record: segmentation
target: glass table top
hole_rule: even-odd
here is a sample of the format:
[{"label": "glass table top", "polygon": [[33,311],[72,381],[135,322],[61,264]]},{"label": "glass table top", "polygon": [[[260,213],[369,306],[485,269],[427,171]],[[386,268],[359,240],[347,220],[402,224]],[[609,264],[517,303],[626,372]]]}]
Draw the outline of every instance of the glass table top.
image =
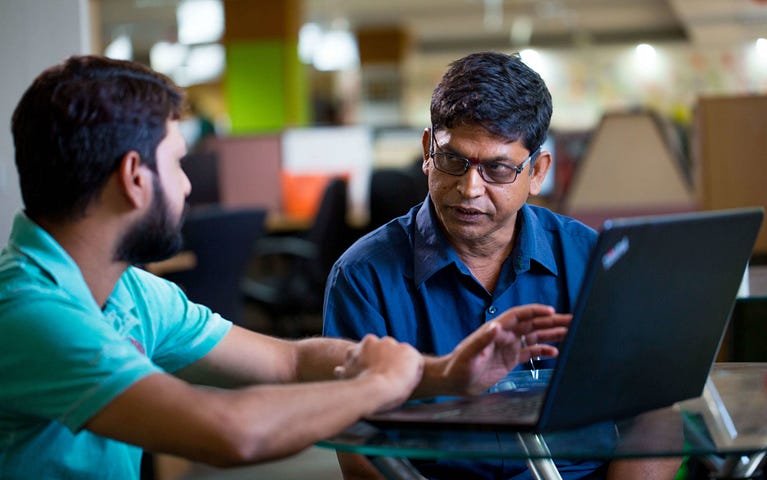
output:
[{"label": "glass table top", "polygon": [[[368,456],[401,457],[416,459],[462,458],[467,459],[517,458],[602,459],[652,457],[675,457],[691,455],[748,455],[767,450],[767,363],[719,363],[714,365],[703,396],[629,418],[597,424],[582,428],[536,435],[504,431],[468,431],[393,429],[380,429],[362,420],[336,437],[320,442],[319,446]],[[546,448],[531,448],[531,443],[542,437]]]}]

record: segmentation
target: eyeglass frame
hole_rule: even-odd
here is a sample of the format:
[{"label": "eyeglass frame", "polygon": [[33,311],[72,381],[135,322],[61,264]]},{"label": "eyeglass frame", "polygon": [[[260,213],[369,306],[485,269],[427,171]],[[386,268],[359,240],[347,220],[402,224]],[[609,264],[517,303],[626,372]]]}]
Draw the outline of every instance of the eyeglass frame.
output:
[{"label": "eyeglass frame", "polygon": [[[434,165],[437,170],[448,175],[459,177],[466,174],[471,166],[475,165],[481,178],[487,183],[492,184],[506,185],[514,183],[519,175],[526,168],[527,164],[532,162],[537,158],[541,151],[542,145],[537,148],[520,164],[516,166],[512,166],[501,162],[482,162],[477,158],[472,158],[466,157],[453,153],[441,151],[435,152],[435,147],[441,149],[435,138],[433,125],[430,129],[430,134],[429,157],[434,159]],[[483,166],[486,163],[494,163],[503,165],[515,171],[515,174],[512,180],[507,182],[501,182],[490,180],[485,177]],[[454,159],[464,161],[464,168],[463,172],[459,174],[446,171],[438,167],[435,157],[435,153],[438,153]]]}]

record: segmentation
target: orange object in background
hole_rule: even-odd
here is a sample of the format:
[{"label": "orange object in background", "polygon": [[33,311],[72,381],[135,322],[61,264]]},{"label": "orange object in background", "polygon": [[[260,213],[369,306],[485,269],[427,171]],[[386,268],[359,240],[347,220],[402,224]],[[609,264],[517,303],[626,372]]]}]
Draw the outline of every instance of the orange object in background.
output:
[{"label": "orange object in background", "polygon": [[325,173],[309,174],[295,174],[283,171],[281,175],[282,197],[282,212],[284,216],[294,220],[300,220],[311,221],[316,216],[325,189],[330,179],[339,177],[348,178],[349,174],[329,174]]}]

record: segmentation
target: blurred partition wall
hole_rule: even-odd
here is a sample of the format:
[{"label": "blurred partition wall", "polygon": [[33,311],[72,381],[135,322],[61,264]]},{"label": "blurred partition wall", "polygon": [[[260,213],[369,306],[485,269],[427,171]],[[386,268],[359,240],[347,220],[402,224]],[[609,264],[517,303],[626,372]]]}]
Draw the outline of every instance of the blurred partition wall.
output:
[{"label": "blurred partition wall", "polygon": [[216,140],[214,149],[218,158],[218,181],[221,203],[225,207],[244,207],[265,209],[270,213],[270,224],[278,229],[282,226],[307,226],[313,220],[326,185],[331,178],[341,177],[349,181],[349,222],[363,225],[367,218],[367,200],[370,174],[373,163],[372,133],[368,127],[343,127],[291,128],[272,134],[223,137]]},{"label": "blurred partition wall", "polygon": [[605,219],[613,217],[679,212],[695,210],[697,205],[690,179],[689,164],[675,140],[673,133],[660,118],[650,112],[640,111],[608,114],[603,117],[590,140],[584,156],[579,162],[573,175],[572,182],[565,196],[562,209],[565,213],[581,220],[595,228],[599,228]]},{"label": "blurred partition wall", "polygon": [[[313,189],[317,197],[313,202],[318,202],[325,185],[330,178],[339,176],[348,179],[349,219],[352,224],[364,224],[367,219],[367,200],[370,175],[373,163],[372,131],[367,127],[359,126],[341,126],[335,127],[295,128],[285,130],[282,135],[282,163],[283,185],[290,185],[296,195],[303,189]],[[290,192],[284,192],[284,198],[291,196]]]},{"label": "blurred partition wall", "polygon": [[221,204],[227,207],[240,207],[261,208],[271,212],[280,212],[282,207],[280,183],[281,165],[281,136],[277,134],[221,138],[217,139],[215,147],[218,157],[218,176]]}]

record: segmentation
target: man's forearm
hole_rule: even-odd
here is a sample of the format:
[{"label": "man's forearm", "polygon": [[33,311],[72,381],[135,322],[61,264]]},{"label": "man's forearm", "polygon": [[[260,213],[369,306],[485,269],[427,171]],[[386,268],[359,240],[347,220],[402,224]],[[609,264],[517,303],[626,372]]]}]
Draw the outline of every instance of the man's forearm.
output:
[{"label": "man's forearm", "polygon": [[340,339],[314,337],[296,341],[296,359],[295,363],[296,381],[314,381],[334,379],[334,368],[344,363],[347,353],[356,343]]},{"label": "man's forearm", "polygon": [[335,382],[317,382],[300,384],[258,386],[233,390],[198,388],[163,373],[156,373],[136,382],[88,421],[86,428],[99,435],[134,444],[153,451],[168,453],[219,466],[230,466],[272,460],[296,453],[323,438],[333,435],[363,416],[399,400],[397,388],[393,388],[385,376],[373,374]]}]

